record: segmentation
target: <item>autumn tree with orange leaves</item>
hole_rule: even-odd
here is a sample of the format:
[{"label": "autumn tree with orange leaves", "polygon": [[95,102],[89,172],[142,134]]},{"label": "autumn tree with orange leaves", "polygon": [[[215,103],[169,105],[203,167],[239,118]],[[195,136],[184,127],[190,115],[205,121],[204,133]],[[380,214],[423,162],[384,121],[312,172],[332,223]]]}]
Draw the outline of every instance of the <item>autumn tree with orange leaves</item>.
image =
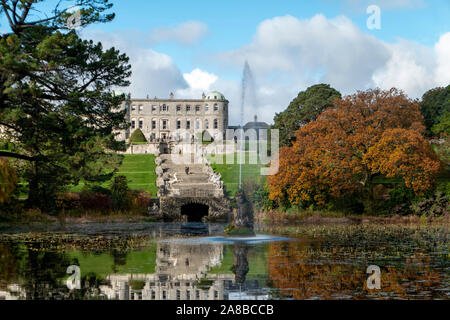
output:
[{"label": "autumn tree with orange leaves", "polygon": [[401,178],[407,188],[411,188],[417,195],[421,195],[432,187],[440,167],[440,163],[423,134],[425,128],[418,103],[411,100],[399,90],[394,88],[387,91],[377,89],[360,92],[334,101],[334,107],[325,110],[316,120],[304,126],[297,132],[296,141],[292,147],[283,147],[280,151],[280,166],[278,174],[269,177],[270,199],[282,203],[292,205],[325,205],[328,201],[345,196],[360,195],[367,211],[373,199],[373,179],[378,176],[389,178]]}]

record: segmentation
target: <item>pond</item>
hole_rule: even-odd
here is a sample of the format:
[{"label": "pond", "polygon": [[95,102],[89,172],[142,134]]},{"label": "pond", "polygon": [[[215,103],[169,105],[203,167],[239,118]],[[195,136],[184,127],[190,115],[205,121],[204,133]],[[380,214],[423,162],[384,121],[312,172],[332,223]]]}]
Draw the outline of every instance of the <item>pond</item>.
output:
[{"label": "pond", "polygon": [[224,224],[180,223],[160,223],[92,224],[54,225],[8,227],[0,228],[0,299],[105,299],[128,300],[285,299],[450,299],[449,231],[447,225],[336,225],[258,226],[256,239],[229,239],[223,236]]}]

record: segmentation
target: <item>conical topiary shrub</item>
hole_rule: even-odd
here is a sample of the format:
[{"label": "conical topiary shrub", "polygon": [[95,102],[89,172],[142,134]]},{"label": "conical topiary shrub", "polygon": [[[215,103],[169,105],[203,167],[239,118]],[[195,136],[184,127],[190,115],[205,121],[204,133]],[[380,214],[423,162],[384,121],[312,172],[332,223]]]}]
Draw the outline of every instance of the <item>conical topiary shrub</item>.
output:
[{"label": "conical topiary shrub", "polygon": [[130,143],[135,144],[139,144],[148,142],[144,135],[140,129],[136,129],[132,134],[130,138]]}]

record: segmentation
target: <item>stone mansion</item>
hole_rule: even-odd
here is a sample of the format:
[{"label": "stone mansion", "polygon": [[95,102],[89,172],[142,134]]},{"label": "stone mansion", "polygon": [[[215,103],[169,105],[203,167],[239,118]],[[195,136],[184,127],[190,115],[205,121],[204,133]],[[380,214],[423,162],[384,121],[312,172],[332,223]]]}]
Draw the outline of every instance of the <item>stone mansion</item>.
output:
[{"label": "stone mansion", "polygon": [[216,91],[212,91],[206,95],[202,95],[201,99],[175,99],[174,95],[172,92],[169,99],[159,99],[155,97],[154,99],[133,99],[129,96],[123,105],[128,111],[126,116],[131,126],[126,132],[121,132],[119,139],[129,139],[132,133],[138,128],[142,131],[148,142],[153,143],[164,141],[183,141],[190,142],[197,133],[201,133],[206,130],[213,138],[223,137],[228,126],[228,107],[229,101],[225,99],[224,95]]}]

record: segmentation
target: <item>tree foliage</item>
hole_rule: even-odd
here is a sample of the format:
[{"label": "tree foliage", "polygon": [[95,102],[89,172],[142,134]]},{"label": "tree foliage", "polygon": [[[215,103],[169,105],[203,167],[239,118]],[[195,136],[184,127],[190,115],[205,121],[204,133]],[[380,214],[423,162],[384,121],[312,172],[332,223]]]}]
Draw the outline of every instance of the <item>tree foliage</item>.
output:
[{"label": "tree foliage", "polygon": [[440,168],[440,164],[430,146],[422,134],[424,130],[423,121],[417,102],[411,101],[401,92],[395,89],[384,91],[377,89],[358,93],[336,101],[335,106],[324,111],[317,120],[302,127],[297,133],[297,138],[292,147],[282,147],[280,153],[280,168],[278,174],[269,177],[271,199],[281,203],[292,205],[303,204],[307,205],[314,204],[323,205],[330,200],[350,195],[361,194],[368,201],[372,200],[373,179],[378,176],[401,178],[407,187],[413,189],[416,194],[422,194],[431,187]]},{"label": "tree foliage", "polygon": [[422,100],[420,104],[420,109],[425,121],[426,131],[426,136],[431,136],[434,134],[432,133],[439,134],[441,130],[437,129],[433,130],[433,127],[439,124],[443,120],[441,117],[447,112],[447,122],[448,120],[448,113],[450,113],[450,84],[446,87],[440,87],[432,89],[428,91],[423,95]]},{"label": "tree foliage", "polygon": [[[9,23],[12,32],[0,35],[0,125],[6,130],[5,135],[14,145],[14,151],[0,151],[0,156],[24,160],[28,163],[24,178],[28,181],[29,189],[28,202],[35,206],[46,207],[57,191],[69,184],[76,184],[82,179],[89,181],[109,180],[121,157],[112,155],[109,151],[124,150],[125,143],[115,141],[115,131],[126,128],[125,111],[119,107],[125,97],[114,94],[113,88],[127,86],[130,73],[129,59],[114,48],[104,50],[101,44],[80,39],[74,30],[67,30],[66,22],[71,13],[60,7],[61,2],[50,12],[37,11],[40,0],[0,0],[1,13]],[[112,7],[107,0],[76,0],[68,2],[80,8],[82,25],[110,21],[115,15],[103,13]]]},{"label": "tree foliage", "polygon": [[327,108],[333,106],[333,101],[338,98],[341,98],[341,94],[336,90],[327,84],[319,84],[310,87],[299,93],[297,97],[290,103],[286,110],[275,115],[274,122],[274,128],[280,130],[280,146],[287,146],[291,145],[297,131],[299,129],[304,125],[315,120],[320,113]]},{"label": "tree foliage", "polygon": [[432,132],[437,135],[441,137],[447,136],[446,137],[450,136],[450,109],[446,110],[445,110],[438,120],[438,123],[433,126],[432,128]]},{"label": "tree foliage", "polygon": [[15,170],[10,166],[9,161],[5,158],[0,158],[0,204],[8,201],[11,195],[14,191],[16,187],[18,180]]}]

